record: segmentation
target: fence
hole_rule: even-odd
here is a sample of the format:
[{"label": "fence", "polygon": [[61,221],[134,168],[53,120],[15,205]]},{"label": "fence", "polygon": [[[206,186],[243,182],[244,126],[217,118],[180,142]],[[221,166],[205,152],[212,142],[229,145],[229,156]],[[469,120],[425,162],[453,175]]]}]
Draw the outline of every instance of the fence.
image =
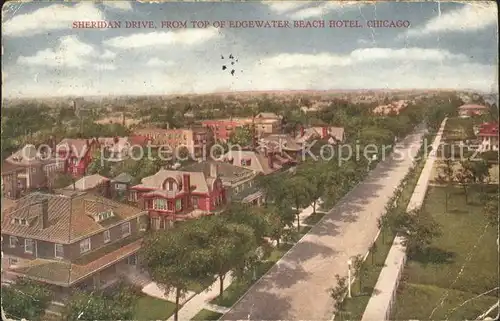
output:
[{"label": "fence", "polygon": [[[396,236],[385,262],[385,266],[382,270],[380,274],[370,299],[363,315],[362,321],[374,321],[389,320],[394,302],[396,298],[396,293],[406,261],[406,248],[404,245],[404,238],[401,236]],[[445,118],[442,123],[440,128],[433,143],[431,152],[425,164],[408,205],[407,211],[409,211],[420,208],[424,201],[427,190],[430,177],[436,157],[436,152],[438,149],[447,119]]]}]

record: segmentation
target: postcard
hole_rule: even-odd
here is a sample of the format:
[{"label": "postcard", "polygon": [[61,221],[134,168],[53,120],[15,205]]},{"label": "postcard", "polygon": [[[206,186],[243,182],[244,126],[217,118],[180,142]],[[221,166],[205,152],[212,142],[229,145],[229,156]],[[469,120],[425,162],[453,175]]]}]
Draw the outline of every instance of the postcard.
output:
[{"label": "postcard", "polygon": [[498,125],[498,7],[494,1],[117,1],[18,1],[7,1],[2,8],[2,39],[1,174],[2,318],[12,320],[428,320],[498,320],[498,239],[499,152]]}]

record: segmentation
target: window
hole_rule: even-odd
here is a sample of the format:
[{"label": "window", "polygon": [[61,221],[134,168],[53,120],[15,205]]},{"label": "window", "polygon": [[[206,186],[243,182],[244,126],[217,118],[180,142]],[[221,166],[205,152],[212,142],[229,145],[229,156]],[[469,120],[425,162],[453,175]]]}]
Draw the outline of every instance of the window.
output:
[{"label": "window", "polygon": [[63,258],[64,254],[63,245],[61,244],[54,244],[55,252],[55,257],[58,258]]},{"label": "window", "polygon": [[121,228],[122,236],[123,237],[127,236],[131,234],[131,231],[130,222],[126,222],[126,223],[121,224]]},{"label": "window", "polygon": [[154,230],[160,229],[159,228],[160,225],[159,221],[160,223],[160,218],[156,217],[155,218],[151,218],[151,224]]},{"label": "window", "polygon": [[90,251],[91,247],[91,243],[89,238],[86,239],[81,241],[80,244],[80,253],[84,253]]},{"label": "window", "polygon": [[104,243],[106,243],[110,242],[110,232],[109,230],[105,230],[103,234],[104,239]]},{"label": "window", "polygon": [[107,219],[114,216],[114,214],[110,209],[109,211],[103,212],[100,213],[96,215],[96,221],[99,222]]},{"label": "window", "polygon": [[9,258],[8,263],[9,261],[9,266],[16,265],[18,262],[19,261],[15,258]]},{"label": "window", "polygon": [[130,191],[129,197],[129,201],[133,202],[137,201],[137,195],[136,191]]},{"label": "window", "polygon": [[168,191],[173,191],[174,187],[174,185],[173,181],[169,181],[168,184]]},{"label": "window", "polygon": [[198,197],[192,197],[191,200],[193,208],[197,209],[198,207]]},{"label": "window", "polygon": [[241,166],[250,166],[251,164],[251,159],[242,159],[241,162]]},{"label": "window", "polygon": [[33,254],[34,245],[34,241],[31,239],[25,239],[25,248],[24,252],[27,253]]},{"label": "window", "polygon": [[10,236],[9,239],[9,247],[11,248],[15,248],[18,241],[17,237],[13,236]]},{"label": "window", "polygon": [[177,200],[176,201],[176,210],[181,210],[182,206],[182,201],[183,200],[179,199]]},{"label": "window", "polygon": [[152,208],[159,210],[166,210],[167,208],[166,201],[163,199],[155,199],[153,205],[155,206]]}]

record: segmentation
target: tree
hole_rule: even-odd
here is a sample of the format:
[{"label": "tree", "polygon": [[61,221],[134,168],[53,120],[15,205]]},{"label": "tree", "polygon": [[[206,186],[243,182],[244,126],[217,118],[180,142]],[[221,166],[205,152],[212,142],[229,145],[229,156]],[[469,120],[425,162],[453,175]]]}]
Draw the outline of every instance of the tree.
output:
[{"label": "tree", "polygon": [[363,289],[363,280],[366,274],[366,269],[364,266],[363,256],[362,255],[358,255],[354,257],[353,256],[352,261],[353,267],[355,272],[354,274],[358,277],[359,283],[359,288],[360,294],[362,293]]},{"label": "tree", "polygon": [[378,250],[377,245],[375,241],[371,246],[369,250],[371,254],[371,262],[373,266],[374,264],[374,256]]},{"label": "tree", "polygon": [[316,214],[316,207],[318,199],[323,195],[327,181],[326,170],[327,163],[309,162],[301,166],[298,173],[309,179],[308,190],[308,195],[312,198],[313,206],[313,214]]},{"label": "tree", "polygon": [[337,273],[335,276],[337,283],[335,287],[331,289],[330,288],[330,293],[331,297],[335,300],[334,306],[337,312],[338,311],[342,311],[343,307],[343,300],[346,294],[347,290],[347,278],[345,277],[340,277]]},{"label": "tree", "polygon": [[489,177],[489,173],[490,165],[484,160],[480,160],[478,161],[474,161],[470,162],[470,169],[472,176],[473,179],[475,183],[483,184],[487,179]]},{"label": "tree", "polygon": [[461,185],[465,195],[465,199],[467,205],[468,202],[468,188],[470,184],[474,181],[474,177],[472,167],[472,165],[470,161],[462,161],[461,163],[461,167],[456,174],[456,178],[457,182]]},{"label": "tree", "polygon": [[153,280],[168,293],[172,290],[175,290],[175,305],[174,320],[178,321],[179,301],[186,294],[190,285],[194,283],[206,286],[210,285],[214,278],[213,269],[213,261],[209,256],[210,252],[206,248],[207,241],[210,237],[209,231],[200,224],[205,222],[201,220],[194,220],[182,225],[177,228],[168,230],[168,232],[160,231],[153,233],[146,237],[142,249],[142,254],[144,258],[145,266]]},{"label": "tree", "polygon": [[243,224],[247,225],[253,229],[256,241],[260,243],[262,242],[265,235],[265,231],[267,226],[267,222],[265,216],[261,214],[263,214],[263,207],[254,207],[249,204],[237,203],[230,203],[223,212],[222,215],[228,223]]},{"label": "tree", "polygon": [[289,200],[291,205],[292,203],[295,207],[295,212],[297,224],[297,230],[300,234],[300,209],[305,206],[309,205],[310,197],[310,181],[306,178],[300,175],[295,174],[285,181],[285,188],[286,194],[285,199]]},{"label": "tree", "polygon": [[454,174],[453,163],[451,159],[446,158],[443,162],[445,164],[439,168],[440,170],[436,179],[437,182],[445,186],[445,210],[448,211],[448,206],[449,194],[451,187],[451,185],[454,179]]},{"label": "tree", "polygon": [[408,212],[402,211],[395,212],[391,221],[391,225],[396,232],[402,235],[405,239],[404,244],[407,248],[410,257],[417,253],[421,252],[423,249],[431,243],[433,239],[441,235],[441,227],[428,212],[419,209]]},{"label": "tree", "polygon": [[238,145],[242,147],[244,147],[251,146],[253,142],[253,130],[250,126],[246,125],[245,126],[237,127],[231,134],[229,138],[229,143],[233,145]]},{"label": "tree", "polygon": [[218,276],[220,284],[219,297],[221,299],[223,295],[223,282],[228,272],[233,271],[243,271],[254,261],[255,251],[257,244],[253,229],[245,224],[228,223],[223,216],[212,216],[205,220],[204,226],[209,232],[209,236],[206,245],[212,266],[213,273]]},{"label": "tree", "polygon": [[498,193],[493,195],[488,195],[488,200],[485,205],[484,208],[484,212],[487,219],[490,224],[497,227],[499,222],[499,197]]},{"label": "tree", "polygon": [[136,295],[131,287],[122,285],[111,294],[105,294],[99,291],[90,293],[82,291],[76,292],[72,295],[66,304],[63,314],[64,320],[72,321],[73,320],[126,320],[133,319]]},{"label": "tree", "polygon": [[266,228],[265,232],[271,239],[276,241],[278,247],[280,247],[280,242],[286,232],[286,226],[293,226],[294,214],[289,208],[280,208],[275,205],[267,205],[260,209],[264,212],[264,216],[266,223]]},{"label": "tree", "polygon": [[45,315],[45,311],[52,299],[52,294],[48,289],[41,285],[25,279],[19,279],[13,284],[8,286],[2,287],[2,305],[6,315],[15,319],[25,318],[29,320],[40,320]]}]

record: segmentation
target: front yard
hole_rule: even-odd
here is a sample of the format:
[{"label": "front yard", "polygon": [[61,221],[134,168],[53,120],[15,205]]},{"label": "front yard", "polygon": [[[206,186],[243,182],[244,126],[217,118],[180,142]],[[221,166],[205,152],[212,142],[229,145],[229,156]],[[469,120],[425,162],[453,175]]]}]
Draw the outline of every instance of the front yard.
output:
[{"label": "front yard", "polygon": [[425,252],[408,260],[399,289],[394,310],[394,319],[448,319],[453,320],[474,319],[497,301],[498,290],[486,293],[498,286],[498,270],[499,254],[497,250],[497,231],[487,223],[477,190],[471,192],[469,199],[469,204],[466,204],[463,192],[460,188],[454,188],[449,197],[449,209],[445,210],[445,189],[440,187],[430,187],[424,205],[424,210],[428,211],[441,226],[442,235],[434,240]]},{"label": "front yard", "polygon": [[175,310],[175,304],[171,302],[144,295],[142,295],[137,299],[136,303],[134,316],[134,320],[139,320],[143,321],[150,320],[166,320],[172,316]]}]

